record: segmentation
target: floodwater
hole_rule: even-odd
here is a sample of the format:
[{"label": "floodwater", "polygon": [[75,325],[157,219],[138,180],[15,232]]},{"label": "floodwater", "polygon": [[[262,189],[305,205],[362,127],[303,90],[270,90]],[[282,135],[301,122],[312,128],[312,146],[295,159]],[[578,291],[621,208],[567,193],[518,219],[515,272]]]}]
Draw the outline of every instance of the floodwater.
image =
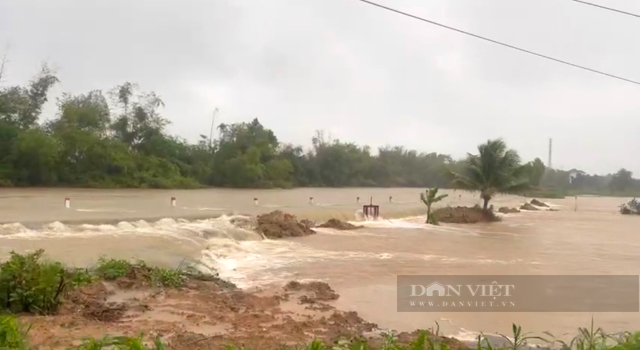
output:
[{"label": "floodwater", "polygon": [[[550,331],[558,337],[589,325],[593,316],[596,325],[610,332],[640,329],[640,315],[636,313],[430,313],[426,312],[400,313],[396,311],[396,276],[408,274],[423,275],[483,275],[640,274],[640,217],[619,215],[616,208],[626,199],[597,197],[580,197],[545,201],[561,211],[524,212],[505,216],[501,222],[489,224],[428,226],[423,224],[425,207],[419,200],[419,189],[375,189],[361,188],[339,189],[307,189],[288,190],[90,190],[68,189],[1,189],[0,197],[0,253],[4,256],[12,250],[23,252],[44,248],[49,257],[77,266],[92,264],[102,255],[121,258],[139,258],[157,264],[176,266],[184,260],[197,261],[243,287],[266,287],[293,279],[327,281],[341,296],[337,303],[338,308],[358,311],[364,318],[384,328],[407,330],[432,327],[437,320],[445,334],[471,339],[477,332],[510,334],[511,323],[521,324],[525,331]],[[318,221],[334,217],[356,222],[359,208],[371,201],[379,205],[383,220],[362,222],[364,229],[340,232],[322,228],[317,235],[287,240],[271,241],[232,223],[232,219],[278,209]],[[438,205],[473,205],[480,202],[475,193],[444,191],[450,195]],[[495,207],[520,205],[526,198],[514,196],[499,196],[492,201]],[[64,199],[68,197],[71,205],[65,209]],[[171,197],[176,197],[176,207],[171,206]]]}]

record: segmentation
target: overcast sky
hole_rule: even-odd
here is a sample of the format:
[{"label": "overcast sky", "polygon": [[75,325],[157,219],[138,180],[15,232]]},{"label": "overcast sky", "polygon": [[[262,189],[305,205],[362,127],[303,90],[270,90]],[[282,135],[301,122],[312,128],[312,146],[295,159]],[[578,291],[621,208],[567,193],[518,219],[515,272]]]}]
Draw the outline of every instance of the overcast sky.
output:
[{"label": "overcast sky", "polygon": [[[435,151],[461,157],[489,138],[503,137],[526,161],[540,156],[547,163],[548,138],[554,138],[553,167],[608,174],[624,166],[640,176],[640,87],[535,57],[397,15],[354,0],[113,0],[0,0],[0,48],[9,45],[4,85],[24,83],[38,71],[41,62],[47,61],[57,69],[62,82],[54,91],[77,93],[110,88],[125,81],[137,82],[143,90],[155,90],[166,102],[165,116],[172,121],[171,131],[193,141],[208,132],[213,109],[219,107],[219,121],[229,123],[257,118],[283,141],[308,146],[315,130],[323,129],[336,138],[373,146],[402,145],[422,151]],[[640,81],[640,19],[564,0],[377,0],[383,4],[517,46]],[[626,0],[592,0],[601,4],[640,14],[640,3]],[[49,118],[55,112],[53,100],[47,112]]]}]

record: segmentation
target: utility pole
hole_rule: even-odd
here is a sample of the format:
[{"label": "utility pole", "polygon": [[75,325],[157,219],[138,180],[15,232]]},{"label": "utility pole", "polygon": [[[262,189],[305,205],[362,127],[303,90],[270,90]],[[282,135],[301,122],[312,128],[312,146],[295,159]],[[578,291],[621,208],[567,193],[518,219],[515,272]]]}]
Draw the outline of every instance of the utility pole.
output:
[{"label": "utility pole", "polygon": [[214,112],[213,113],[211,125],[210,132],[209,144],[211,150],[212,147],[212,137],[215,124],[215,121],[216,115],[218,112],[218,108],[215,108]]},{"label": "utility pole", "polygon": [[5,50],[5,52],[0,63],[0,84],[2,83],[2,79],[5,67],[5,65],[7,62],[7,53]]},{"label": "utility pole", "polygon": [[548,168],[552,168],[552,138],[549,138],[549,148],[548,153],[549,151],[548,158],[548,162],[547,166]]}]

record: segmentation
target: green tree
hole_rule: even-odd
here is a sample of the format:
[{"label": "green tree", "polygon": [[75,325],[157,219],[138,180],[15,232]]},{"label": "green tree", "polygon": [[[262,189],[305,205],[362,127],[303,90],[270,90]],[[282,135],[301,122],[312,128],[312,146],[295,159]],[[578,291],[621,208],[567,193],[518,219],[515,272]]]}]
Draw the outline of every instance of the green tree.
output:
[{"label": "green tree", "polygon": [[219,126],[220,138],[216,143],[215,147],[213,174],[213,184],[219,186],[268,188],[273,187],[291,187],[293,177],[293,167],[291,162],[278,154],[279,146],[278,140],[273,132],[260,124],[259,120],[255,119],[249,123],[238,123],[230,125],[223,124]]},{"label": "green tree", "polygon": [[16,86],[0,89],[0,120],[10,124],[15,125],[23,129],[34,127],[41,113],[42,108],[49,98],[47,97],[49,89],[59,81],[53,72],[45,65],[43,65],[39,74],[31,81],[27,87]]},{"label": "green tree", "polygon": [[631,187],[633,180],[632,176],[632,172],[627,170],[623,168],[621,169],[611,177],[610,186],[611,190],[616,191],[623,191]]},{"label": "green tree", "polygon": [[74,96],[66,93],[58,100],[59,115],[57,119],[48,124],[53,131],[60,131],[73,129],[90,132],[98,135],[105,136],[110,123],[110,110],[106,99],[99,90],[95,90],[83,95],[78,95]]},{"label": "green tree", "polygon": [[426,190],[424,193],[420,193],[420,198],[427,207],[427,215],[426,224],[432,224],[437,225],[437,220],[433,216],[431,212],[431,208],[433,204],[440,201],[448,196],[448,194],[444,194],[439,196],[437,195],[438,191],[437,187]]},{"label": "green tree", "polygon": [[520,158],[515,150],[508,149],[505,143],[501,139],[489,140],[484,144],[478,146],[479,155],[468,154],[466,161],[467,163],[463,173],[452,173],[452,184],[457,188],[472,191],[479,191],[481,199],[483,200],[483,209],[487,211],[489,202],[496,193],[516,193],[526,189],[530,186],[528,179],[525,178],[523,172],[524,168],[520,165]]},{"label": "green tree", "polygon": [[16,143],[11,153],[14,169],[13,179],[15,184],[33,186],[51,185],[55,184],[56,179],[56,175],[54,171],[58,158],[58,144],[50,137],[46,133],[39,129],[33,129],[22,132],[17,138]]},{"label": "green tree", "polygon": [[533,186],[539,186],[543,176],[544,176],[546,167],[540,158],[537,158],[533,161],[529,162],[524,165],[524,172],[529,180],[529,183]]},{"label": "green tree", "polygon": [[44,65],[39,74],[23,85],[0,87],[0,186],[22,186],[181,187],[213,186],[234,187],[359,186],[440,188],[453,186],[447,175],[455,174],[453,185],[480,191],[486,207],[493,193],[516,191],[526,177],[530,184],[564,192],[568,190],[585,193],[640,190],[640,182],[624,169],[615,174],[593,175],[574,169],[567,171],[545,168],[541,160],[536,159],[519,168],[516,152],[496,149],[494,140],[483,146],[480,155],[454,161],[450,156],[433,152],[420,152],[400,146],[385,146],[372,151],[369,147],[342,140],[333,140],[319,131],[313,136],[311,148],[280,143],[274,132],[261,124],[258,120],[219,126],[220,136],[216,141],[205,136],[193,143],[167,133],[168,120],[161,115],[163,101],[153,92],[141,92],[136,84],[126,82],[103,94],[100,89],[78,94],[64,93],[58,100],[58,111],[43,124],[40,118],[50,90],[59,79]]}]

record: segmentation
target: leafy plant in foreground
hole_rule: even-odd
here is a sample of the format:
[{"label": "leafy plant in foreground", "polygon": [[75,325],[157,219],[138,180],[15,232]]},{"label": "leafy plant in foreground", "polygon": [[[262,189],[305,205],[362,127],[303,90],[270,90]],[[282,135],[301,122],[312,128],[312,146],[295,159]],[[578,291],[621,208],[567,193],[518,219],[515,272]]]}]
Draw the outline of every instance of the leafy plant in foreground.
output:
[{"label": "leafy plant in foreground", "polygon": [[62,264],[57,262],[41,262],[44,251],[40,249],[33,253],[23,255],[11,252],[9,260],[0,265],[0,304],[7,310],[13,312],[28,312],[51,313],[56,311],[60,303],[60,299],[67,286],[67,279],[70,277]]},{"label": "leafy plant in foreground", "polygon": [[512,323],[513,340],[504,335],[500,334],[504,339],[506,339],[509,345],[509,350],[515,350],[520,349],[527,346],[527,340],[538,340],[549,343],[549,341],[541,337],[537,336],[533,336],[529,335],[531,333],[522,333],[521,326]]},{"label": "leafy plant in foreground", "polygon": [[11,315],[0,315],[0,350],[28,350],[33,349],[28,345],[27,336],[31,326],[27,327],[19,323],[15,317]]}]

